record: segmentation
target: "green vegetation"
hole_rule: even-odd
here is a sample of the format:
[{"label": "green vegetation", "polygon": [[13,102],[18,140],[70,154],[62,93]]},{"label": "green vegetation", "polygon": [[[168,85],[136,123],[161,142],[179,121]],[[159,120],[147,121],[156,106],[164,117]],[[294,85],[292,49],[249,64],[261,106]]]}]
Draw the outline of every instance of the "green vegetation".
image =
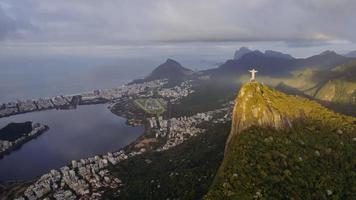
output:
[{"label": "green vegetation", "polygon": [[[154,200],[167,199],[179,199],[183,200],[200,199],[206,194],[223,157],[223,153],[226,139],[230,128],[230,123],[225,124],[211,125],[208,129],[206,133],[192,138],[186,142],[178,146],[173,149],[161,152],[153,152],[131,158],[111,168],[112,173],[123,180],[124,186],[121,190],[120,194],[116,199],[128,199],[133,200],[150,199]],[[107,193],[108,199],[113,199],[112,193]]]},{"label": "green vegetation", "polygon": [[234,99],[236,90],[240,85],[236,83],[218,83],[213,80],[206,80],[204,81],[200,81],[199,84],[193,87],[194,92],[187,97],[182,100],[179,104],[173,104],[171,108],[171,114],[176,117],[179,116],[190,116],[199,112],[204,112],[216,109],[221,108],[223,104]]},{"label": "green vegetation", "polygon": [[308,69],[299,74],[293,78],[285,81],[286,84],[299,90],[305,94],[319,100],[336,103],[345,104],[356,104],[356,84],[355,80],[356,74],[356,61],[351,62],[337,66],[331,69],[324,70]]},{"label": "green vegetation", "polygon": [[[299,97],[286,95],[258,83],[248,83],[242,87],[237,98],[233,114],[232,130],[229,139],[228,147],[225,156],[209,192],[205,198],[206,200],[225,199],[356,199],[356,173],[354,169],[356,165],[356,119],[338,114],[328,110],[315,102]],[[287,130],[283,125],[287,120],[292,124]]]},{"label": "green vegetation", "polygon": [[[124,185],[117,194],[115,190],[109,191],[104,195],[109,199],[200,199],[204,198],[210,200],[223,199],[355,199],[356,189],[354,168],[356,164],[356,119],[332,112],[313,101],[279,92],[256,82],[244,85],[237,100],[237,110],[233,113],[239,117],[243,116],[247,121],[252,120],[250,126],[233,136],[229,143],[229,148],[223,160],[224,148],[229,131],[230,123],[215,125],[209,125],[207,133],[194,137],[171,150],[160,152],[150,152],[129,159],[109,168],[112,173],[123,181]],[[200,85],[199,94],[205,94],[209,102],[214,102],[205,107],[200,103],[198,97],[191,97],[184,104],[192,103],[193,107],[185,110],[195,112],[217,106],[218,102],[227,101],[226,97],[227,91],[211,90],[205,85]],[[259,127],[259,119],[270,120],[274,123],[278,119],[288,118],[294,125],[288,129],[277,129],[270,127]],[[212,95],[221,92],[221,97]],[[177,105],[175,109],[182,108]]]},{"label": "green vegetation", "polygon": [[239,136],[232,139],[229,151],[226,155],[213,184],[208,194],[205,199],[289,199],[352,199],[356,198],[356,174],[355,170],[356,160],[355,156],[356,152],[355,143],[356,133],[346,133],[338,134],[337,131],[324,127],[314,123],[310,123],[296,128],[289,132],[277,132],[273,129],[256,127],[252,127],[242,132]]},{"label": "green vegetation", "polygon": [[31,132],[32,130],[32,122],[25,122],[23,123],[10,123],[6,126],[4,128],[0,129],[0,140],[14,141],[19,138]]},{"label": "green vegetation", "polygon": [[350,82],[343,80],[338,79],[334,80],[331,80],[326,83],[321,87],[319,89],[315,94],[315,98],[326,101],[327,101],[350,104],[356,104],[356,82]]},{"label": "green vegetation", "polygon": [[146,113],[151,114],[159,115],[163,114],[166,110],[166,104],[163,100],[159,99],[151,98],[145,99],[141,98],[143,99],[138,99],[134,100],[134,104],[138,106],[139,108],[143,109]]},{"label": "green vegetation", "polygon": [[[356,104],[347,103],[335,102],[325,101],[319,100],[315,100],[318,102],[329,109],[330,109],[336,112],[351,116],[356,117]],[[277,90],[287,94],[293,95],[297,95],[302,97],[311,99],[314,98],[305,94],[299,90],[295,88],[293,88],[282,83],[280,83],[276,88]],[[348,97],[344,95],[340,95],[340,97],[345,96],[343,97]]]}]

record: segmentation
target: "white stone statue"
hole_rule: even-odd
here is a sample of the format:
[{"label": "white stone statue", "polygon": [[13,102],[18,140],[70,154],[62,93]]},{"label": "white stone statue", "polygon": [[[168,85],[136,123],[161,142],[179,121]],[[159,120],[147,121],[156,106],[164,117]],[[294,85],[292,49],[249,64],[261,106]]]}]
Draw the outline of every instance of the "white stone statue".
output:
[{"label": "white stone statue", "polygon": [[258,71],[254,69],[248,71],[252,74],[251,75],[250,82],[255,81],[255,75]]}]

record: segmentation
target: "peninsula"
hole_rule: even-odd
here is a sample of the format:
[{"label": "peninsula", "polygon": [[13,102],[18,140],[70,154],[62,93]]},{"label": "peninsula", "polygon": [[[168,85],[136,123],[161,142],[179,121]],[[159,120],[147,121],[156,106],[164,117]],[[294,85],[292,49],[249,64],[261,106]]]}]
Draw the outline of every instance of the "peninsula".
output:
[{"label": "peninsula", "polygon": [[4,127],[5,128],[0,129],[0,159],[5,155],[10,153],[10,152],[19,148],[25,143],[30,140],[38,136],[48,130],[50,128],[47,126],[42,124],[29,122],[26,122],[22,123],[11,123]]}]

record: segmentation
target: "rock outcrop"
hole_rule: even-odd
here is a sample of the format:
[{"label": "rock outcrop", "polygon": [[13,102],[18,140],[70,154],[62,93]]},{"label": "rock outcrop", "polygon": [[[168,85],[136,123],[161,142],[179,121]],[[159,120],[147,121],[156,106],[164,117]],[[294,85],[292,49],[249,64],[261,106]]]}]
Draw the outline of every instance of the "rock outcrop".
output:
[{"label": "rock outcrop", "polygon": [[[308,118],[308,120],[322,120],[325,124],[332,123],[341,124],[341,121],[335,122],[335,113],[329,111],[316,102],[297,96],[288,95],[273,89],[271,89],[261,83],[255,82],[250,82],[243,85],[240,90],[236,99],[232,115],[232,123],[231,132],[228,138],[225,150],[228,148],[231,138],[232,138],[251,126],[256,126],[272,128],[279,130],[284,130],[293,128],[293,124],[296,122],[301,122]],[[345,122],[351,123],[345,117]]]},{"label": "rock outcrop", "polygon": [[297,119],[302,119],[304,115],[304,111],[305,110],[301,109],[294,113],[287,112],[284,108],[288,109],[288,105],[281,105],[285,103],[282,101],[277,103],[275,97],[279,95],[283,98],[283,94],[276,91],[271,91],[268,87],[261,84],[257,82],[250,82],[242,86],[237,96],[235,105],[233,110],[232,119],[232,123],[231,132],[227,144],[233,136],[238,134],[245,129],[254,126],[272,127],[278,130],[283,129],[288,129],[292,127],[292,122]]}]

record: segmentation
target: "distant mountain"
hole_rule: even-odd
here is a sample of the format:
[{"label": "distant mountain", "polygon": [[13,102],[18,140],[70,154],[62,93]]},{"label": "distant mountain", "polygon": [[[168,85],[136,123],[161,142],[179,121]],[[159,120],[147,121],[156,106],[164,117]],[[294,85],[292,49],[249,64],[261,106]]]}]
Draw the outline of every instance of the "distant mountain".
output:
[{"label": "distant mountain", "polygon": [[293,60],[282,58],[278,58],[265,56],[261,51],[255,50],[257,51],[252,51],[244,55],[238,60],[228,60],[223,64],[215,69],[206,71],[213,76],[234,77],[242,73],[246,74],[247,70],[251,69],[252,67],[258,70],[260,74],[269,75],[275,75],[279,76],[288,74],[294,67],[294,63]]},{"label": "distant mountain", "polygon": [[333,51],[325,51],[321,53],[320,54],[303,59],[298,59],[297,61],[297,65],[300,69],[304,69],[308,67],[310,68],[314,68],[325,69],[329,68],[346,63],[354,59],[343,56],[338,54]]},{"label": "distant mountain", "polygon": [[341,115],[328,110],[317,103],[297,96],[292,96],[270,89],[266,86],[256,82],[250,82],[242,86],[236,99],[232,115],[231,131],[226,145],[224,158],[207,195],[204,200],[255,199],[283,199],[287,198],[294,199],[324,199],[328,198],[343,199],[351,199],[354,193],[353,182],[356,176],[347,172],[353,168],[353,164],[350,159],[356,150],[353,146],[356,138],[356,118]]},{"label": "distant mountain", "polygon": [[302,70],[308,68],[327,69],[337,65],[344,64],[354,59],[352,58],[348,58],[330,51],[327,51],[317,55],[306,58],[296,59],[285,54],[279,52],[275,52],[267,51],[265,54],[257,50],[244,54],[240,59],[236,60],[228,60],[223,64],[217,68],[205,71],[208,74],[219,77],[228,78],[233,78],[242,74],[246,74],[247,70],[251,69],[252,67],[258,70],[260,75],[275,77],[282,76],[286,76],[291,74],[291,72],[298,70]]},{"label": "distant mountain", "polygon": [[151,79],[161,79],[165,78],[171,80],[184,78],[185,77],[193,74],[193,71],[184,67],[179,63],[176,61],[172,59],[167,59],[166,62],[160,65],[152,71],[152,73],[146,78]]},{"label": "distant mountain", "polygon": [[337,103],[348,104],[356,104],[356,61],[354,61],[349,63],[337,66],[333,68],[324,70],[312,69],[308,69],[288,80],[283,83],[291,87],[297,89],[305,94],[322,101]]},{"label": "distant mountain", "polygon": [[[277,58],[294,59],[291,55],[276,51],[270,50],[266,50],[264,53],[264,56],[268,57]],[[234,56],[234,60],[238,60],[244,56],[245,55],[252,52],[259,53],[263,54],[263,53],[258,50],[254,50],[254,51],[251,50],[246,47],[241,47],[240,49],[236,50]]]},{"label": "distant mountain", "polygon": [[137,80],[134,80],[133,83],[138,83],[142,82],[147,81],[162,79],[168,79],[169,83],[171,84],[175,84],[179,82],[183,81],[187,79],[192,75],[194,74],[194,71],[184,67],[178,62],[172,59],[167,59],[164,63],[155,68],[146,78]]},{"label": "distant mountain", "polygon": [[246,47],[241,47],[240,49],[236,50],[234,56],[234,60],[238,60],[239,59],[246,54],[251,52],[251,50]]},{"label": "distant mountain", "polygon": [[351,57],[356,58],[356,50],[354,51],[352,51],[344,55],[347,57]]},{"label": "distant mountain", "polygon": [[274,74],[284,74],[292,68],[291,64],[290,66],[291,60],[289,59],[279,58],[266,56],[266,55],[259,51],[254,51],[248,54],[247,54],[240,59],[239,62],[227,63],[226,64],[228,65],[222,65],[221,68],[230,68],[232,69],[236,67],[241,68],[238,71],[242,69],[245,71],[251,68],[252,67],[256,69],[261,73],[259,74],[267,74],[265,75]]},{"label": "distant mountain", "polygon": [[266,50],[264,54],[266,55],[264,56],[271,57],[280,58],[291,59],[295,59],[295,58],[291,56],[291,55],[276,51],[268,50]]}]

